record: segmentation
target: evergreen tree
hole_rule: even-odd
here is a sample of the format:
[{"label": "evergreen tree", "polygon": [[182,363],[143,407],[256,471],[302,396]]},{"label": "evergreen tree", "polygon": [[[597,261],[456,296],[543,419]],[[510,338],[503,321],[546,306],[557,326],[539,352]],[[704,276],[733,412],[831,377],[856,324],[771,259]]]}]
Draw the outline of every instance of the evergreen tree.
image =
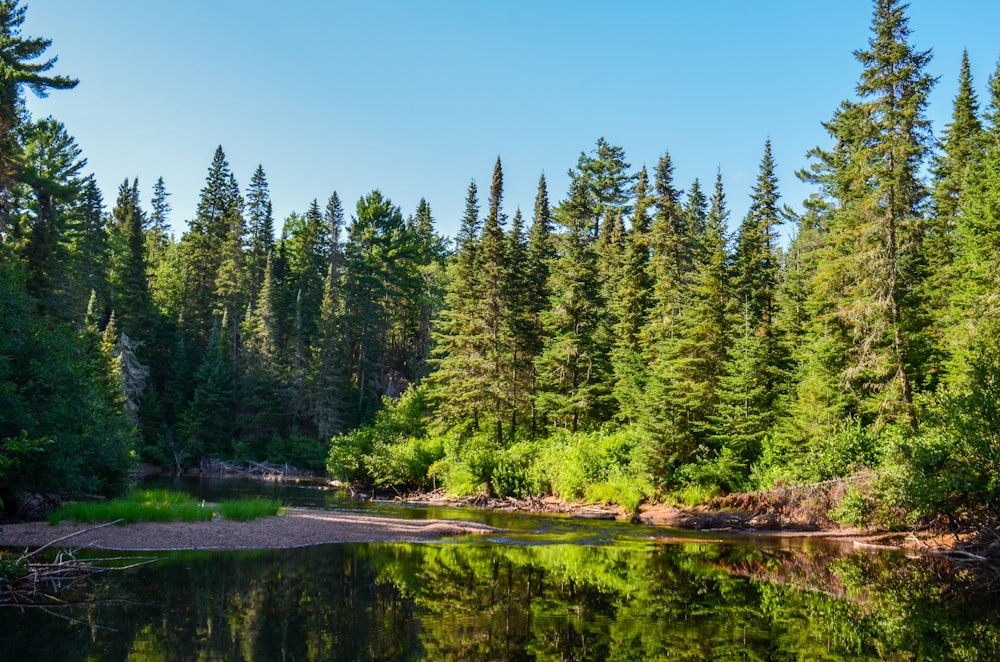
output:
[{"label": "evergreen tree", "polygon": [[552,293],[549,308],[542,315],[545,336],[544,349],[535,362],[539,383],[535,406],[554,423],[574,431],[602,420],[609,410],[608,365],[607,356],[601,354],[596,337],[604,304],[600,299],[596,259],[590,234],[595,226],[593,205],[588,181],[581,176],[572,180],[568,199],[559,206],[558,221],[565,231],[557,236],[556,258],[551,267],[550,288]]},{"label": "evergreen tree", "polygon": [[[929,259],[939,259],[941,252],[948,253],[950,243],[947,239],[952,231],[964,183],[965,173],[976,157],[976,147],[983,129],[979,116],[978,100],[974,89],[967,51],[963,51],[959,79],[959,90],[954,100],[951,122],[946,125],[940,141],[941,153],[936,156],[931,170],[935,187],[933,192],[934,210],[932,229],[934,238],[933,249],[927,251]],[[946,261],[942,266],[948,266]]]},{"label": "evergreen tree", "polygon": [[935,80],[924,71],[932,55],[911,48],[905,6],[898,0],[876,0],[869,48],[855,53],[864,68],[858,88],[859,101],[843,103],[826,127],[837,143],[833,151],[814,150],[810,153],[817,160],[806,179],[818,183],[832,203],[824,222],[828,230],[817,277],[817,295],[831,304],[825,313],[840,318],[850,333],[850,357],[843,379],[848,388],[861,394],[862,412],[869,418],[905,419],[914,430],[918,422],[913,404],[913,388],[925,379],[927,338],[922,335],[923,313],[919,300],[919,252],[926,190],[919,174],[929,152],[929,123],[925,116],[927,97]]},{"label": "evergreen tree", "polygon": [[252,176],[247,191],[247,231],[249,243],[247,250],[248,272],[248,290],[251,300],[254,302],[262,284],[267,261],[275,247],[274,221],[268,183],[262,165],[258,165]]},{"label": "evergreen tree", "polygon": [[348,229],[349,240],[345,249],[344,293],[345,307],[345,332],[352,385],[358,395],[355,411],[359,418],[364,419],[378,406],[385,395],[398,395],[414,380],[422,367],[408,364],[419,329],[419,293],[423,287],[419,269],[419,248],[398,207],[376,190],[359,200],[356,213]]},{"label": "evergreen tree", "polygon": [[720,451],[716,440],[709,441],[713,429],[712,421],[717,415],[718,400],[723,378],[726,373],[727,349],[730,345],[730,322],[726,314],[728,301],[731,295],[728,270],[729,258],[727,251],[727,212],[721,174],[717,174],[711,206],[704,220],[694,272],[691,278],[690,295],[685,307],[685,313],[679,324],[678,340],[673,346],[673,361],[678,381],[676,390],[691,422],[691,430],[698,444],[710,448],[713,453]]},{"label": "evergreen tree", "polygon": [[131,184],[126,180],[120,185],[117,201],[112,213],[113,244],[116,250],[122,253],[114,258],[116,272],[113,277],[115,292],[113,303],[121,329],[137,338],[142,338],[151,332],[154,314],[148,283],[145,226],[145,215],[140,206],[138,181],[137,177]]},{"label": "evergreen tree", "polygon": [[325,281],[316,342],[312,348],[313,359],[311,376],[317,433],[321,440],[327,440],[345,430],[350,396],[348,376],[345,370],[345,356],[341,323],[341,312],[342,300],[338,290],[340,286],[331,263]]},{"label": "evergreen tree", "polygon": [[592,225],[590,229],[590,237],[596,240],[601,231],[600,224],[610,211],[617,210],[627,215],[630,210],[627,204],[631,197],[635,176],[628,173],[630,166],[625,160],[624,150],[620,147],[611,145],[601,136],[591,154],[580,153],[576,170],[570,170],[570,178],[580,178],[585,184],[587,197],[590,201]]},{"label": "evergreen tree", "polygon": [[665,153],[658,161],[654,179],[654,214],[650,231],[649,245],[650,253],[649,267],[652,286],[652,294],[649,323],[646,332],[649,345],[672,334],[671,326],[679,315],[683,288],[691,257],[686,248],[689,244],[680,201],[680,193],[673,185],[673,166],[669,153]]},{"label": "evergreen tree", "polygon": [[[43,312],[71,317],[67,297],[68,284],[65,266],[67,261],[67,231],[73,209],[84,185],[80,172],[86,166],[86,159],[80,158],[82,152],[62,124],[52,119],[46,119],[23,126],[23,148],[19,178],[30,190],[30,198],[17,234],[24,238],[18,249],[27,266],[29,293],[37,300]],[[0,19],[5,5],[0,4]],[[0,136],[0,151],[4,147]]]},{"label": "evergreen tree", "polygon": [[515,211],[510,230],[505,239],[503,271],[503,298],[506,302],[507,314],[503,322],[503,333],[507,346],[505,350],[509,366],[504,381],[509,412],[509,438],[516,438],[518,427],[525,421],[531,421],[532,410],[530,398],[533,390],[534,374],[536,319],[532,310],[531,272],[529,261],[529,245],[524,230],[522,214],[519,208]]},{"label": "evergreen tree", "polygon": [[229,360],[229,347],[222,333],[221,320],[213,329],[208,346],[200,364],[192,379],[193,394],[182,414],[179,426],[181,431],[183,454],[199,458],[210,457],[231,457],[234,451],[233,442],[235,438],[233,412],[234,399],[232,370]]},{"label": "evergreen tree", "polygon": [[779,279],[780,255],[778,244],[778,228],[782,221],[774,162],[771,150],[771,142],[767,139],[757,181],[752,194],[750,208],[737,233],[733,275],[734,288],[733,297],[738,311],[747,306],[751,321],[758,335],[770,336],[774,313],[774,298]]},{"label": "evergreen tree", "polygon": [[[216,150],[201,193],[195,216],[189,223],[189,229],[181,239],[184,261],[187,266],[185,273],[184,321],[201,345],[206,342],[213,325],[213,321],[227,306],[218,302],[219,285],[216,281],[227,253],[232,259],[233,247],[229,251],[223,250],[227,240],[233,242],[238,222],[242,222],[241,199],[224,152],[220,145]],[[223,285],[225,294],[232,294],[231,282]],[[226,269],[228,278],[234,275],[231,269]]]},{"label": "evergreen tree", "polygon": [[433,370],[428,378],[432,398],[436,405],[437,413],[443,424],[449,427],[466,424],[477,430],[486,400],[486,371],[483,359],[486,352],[484,345],[485,329],[479,310],[482,289],[480,266],[482,259],[480,237],[482,220],[479,216],[478,190],[474,181],[468,187],[464,214],[456,238],[456,248],[448,267],[449,274],[444,303],[433,332],[434,346],[430,363]]},{"label": "evergreen tree", "polygon": [[56,65],[57,57],[42,59],[52,41],[48,39],[21,36],[21,28],[25,19],[26,6],[22,6],[19,0],[1,0],[0,5],[0,64],[4,72],[0,80],[0,242],[6,241],[12,211],[11,204],[14,185],[19,176],[20,148],[17,135],[17,129],[22,120],[23,110],[22,88],[29,87],[38,97],[45,97],[50,89],[70,89],[76,86],[78,80],[59,75],[46,75]]},{"label": "evergreen tree", "polygon": [[170,230],[169,215],[171,211],[171,206],[168,200],[170,194],[166,189],[165,183],[161,175],[153,186],[153,195],[151,201],[151,211],[148,221],[147,238],[147,252],[151,257],[155,262],[165,250],[171,236]]},{"label": "evergreen tree", "polygon": [[107,230],[105,226],[105,215],[103,197],[92,175],[84,178],[83,189],[78,201],[70,238],[71,301],[78,302],[88,301],[91,294],[95,297],[94,310],[101,312],[102,323],[106,315],[105,308],[110,305],[110,287],[108,282],[109,260],[109,243]]},{"label": "evergreen tree", "polygon": [[[326,248],[327,262],[333,269],[335,278],[339,278],[342,266],[343,256],[342,236],[345,220],[342,204],[336,191],[334,191],[328,200],[324,214],[322,239]],[[429,206],[427,212],[429,217]]]},{"label": "evergreen tree", "polygon": [[649,193],[648,171],[644,167],[639,171],[635,189],[635,202],[630,229],[626,236],[620,279],[616,283],[616,292],[609,302],[613,309],[616,322],[612,358],[615,377],[614,393],[618,403],[620,416],[627,421],[634,420],[638,414],[644,388],[646,375],[642,336],[644,326],[650,313],[652,285],[649,269],[650,251],[650,227],[649,210],[653,203]]}]

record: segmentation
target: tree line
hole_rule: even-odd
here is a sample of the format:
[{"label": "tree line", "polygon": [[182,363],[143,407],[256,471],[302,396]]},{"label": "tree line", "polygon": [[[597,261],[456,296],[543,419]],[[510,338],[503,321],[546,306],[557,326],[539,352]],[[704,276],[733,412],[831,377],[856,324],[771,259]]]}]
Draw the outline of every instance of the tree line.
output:
[{"label": "tree line", "polygon": [[[221,146],[215,151],[194,216],[178,239],[169,235],[169,195],[162,178],[155,183],[150,209],[141,208],[139,181],[123,181],[110,213],[74,139],[56,119],[35,120],[23,109],[22,89],[65,89],[76,81],[46,74],[56,61],[35,62],[50,42],[19,36],[24,10],[17,2],[0,3],[7,44],[0,56],[15,75],[3,84],[0,169],[4,324],[8,329],[0,394],[24,415],[0,419],[0,437],[9,460],[44,467],[63,439],[62,423],[28,419],[53,405],[42,366],[89,367],[99,398],[71,399],[78,408],[102,402],[123,448],[152,463],[183,467],[206,456],[282,460],[385,487],[432,487],[520,495],[554,492],[569,496],[637,501],[670,492],[691,497],[874,471],[891,478],[876,501],[856,495],[858,517],[892,501],[919,512],[944,510],[976,490],[989,495],[997,408],[996,249],[1000,152],[1000,69],[991,78],[982,110],[964,55],[951,121],[935,140],[927,115],[930,54],[911,45],[905,5],[897,0],[875,0],[869,43],[854,54],[864,68],[854,94],[824,124],[833,146],[812,150],[799,176],[817,190],[796,214],[782,202],[769,139],[765,142],[748,213],[732,224],[720,175],[680,187],[667,151],[651,169],[631,167],[623,150],[603,138],[572,167],[566,197],[552,205],[544,175],[530,215],[504,207],[503,166],[498,156],[487,192],[471,182],[454,245],[437,233],[426,200],[408,215],[377,189],[359,200],[349,218],[336,191],[286,218],[277,234],[265,171],[259,166],[244,191],[236,181]],[[17,344],[36,328],[60,349]],[[789,246],[778,240],[782,225],[795,229]]]}]

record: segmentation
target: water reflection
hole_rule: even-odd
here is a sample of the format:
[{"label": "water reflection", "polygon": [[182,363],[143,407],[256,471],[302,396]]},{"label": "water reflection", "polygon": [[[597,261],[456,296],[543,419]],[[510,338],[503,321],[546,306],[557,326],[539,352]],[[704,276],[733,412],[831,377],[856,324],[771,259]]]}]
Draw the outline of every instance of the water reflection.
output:
[{"label": "water reflection", "polygon": [[975,578],[942,564],[912,561],[893,554],[846,554],[825,545],[784,549],[759,544],[694,542],[665,544],[633,539],[606,545],[502,545],[478,542],[342,545],[269,552],[171,554],[156,566],[98,579],[89,597],[123,596],[130,605],[82,607],[72,611],[76,624],[36,612],[7,610],[0,622],[0,659],[254,659],[654,660],[670,659],[999,659],[1000,615],[992,601],[969,589]]}]

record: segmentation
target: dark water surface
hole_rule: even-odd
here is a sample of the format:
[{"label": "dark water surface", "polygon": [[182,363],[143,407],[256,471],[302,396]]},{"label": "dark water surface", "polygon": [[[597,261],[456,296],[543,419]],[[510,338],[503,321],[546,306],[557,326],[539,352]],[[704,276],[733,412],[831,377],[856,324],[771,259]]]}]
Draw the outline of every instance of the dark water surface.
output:
[{"label": "dark water surface", "polygon": [[66,597],[93,601],[56,612],[64,618],[34,610],[0,609],[0,660],[412,660],[674,660],[1000,659],[1000,600],[986,589],[993,577],[943,563],[808,541],[745,539],[706,540],[689,533],[615,523],[353,502],[339,494],[306,488],[215,481],[181,486],[207,499],[270,491],[290,504],[416,517],[472,517],[511,530],[492,539],[472,538],[420,544],[348,544],[279,551],[167,553],[151,566],[98,576],[84,594]]}]

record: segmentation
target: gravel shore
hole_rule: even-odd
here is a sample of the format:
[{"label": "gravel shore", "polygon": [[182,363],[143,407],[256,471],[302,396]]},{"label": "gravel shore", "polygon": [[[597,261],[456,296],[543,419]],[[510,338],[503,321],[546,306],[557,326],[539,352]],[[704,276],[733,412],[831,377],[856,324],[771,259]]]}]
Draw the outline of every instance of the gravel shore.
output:
[{"label": "gravel shore", "polygon": [[221,550],[289,548],[332,543],[365,542],[397,542],[431,540],[454,536],[492,533],[498,529],[477,522],[444,520],[413,520],[340,513],[304,508],[288,508],[283,515],[262,518],[247,522],[238,522],[217,518],[209,522],[161,522],[95,527],[64,522],[54,527],[45,522],[14,523],[0,525],[0,547],[23,548],[36,548],[61,538],[58,547],[153,551],[176,550]]}]

